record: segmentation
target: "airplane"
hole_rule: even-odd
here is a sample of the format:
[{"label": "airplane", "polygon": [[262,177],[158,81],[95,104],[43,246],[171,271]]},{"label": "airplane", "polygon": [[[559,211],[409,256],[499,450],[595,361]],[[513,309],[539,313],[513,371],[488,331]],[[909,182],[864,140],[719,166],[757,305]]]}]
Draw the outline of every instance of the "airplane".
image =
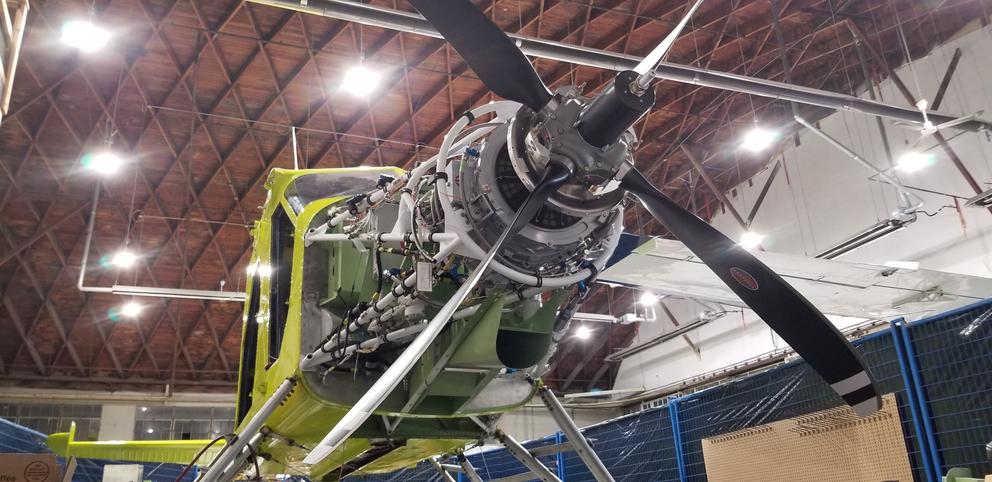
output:
[{"label": "airplane", "polygon": [[410,0],[413,5],[458,52],[489,89],[504,100],[481,105],[460,116],[442,140],[438,155],[408,171],[393,167],[291,170],[273,169],[265,185],[268,195],[259,221],[255,222],[244,312],[234,432],[209,441],[80,442],[70,433],[50,435],[49,444],[58,454],[121,460],[176,462],[206,465],[196,479],[203,482],[294,475],[333,481],[350,475],[389,472],[427,460],[437,464],[439,454],[459,455],[465,447],[495,437],[543,480],[558,480],[511,437],[495,427],[499,417],[539,396],[598,481],[614,480],[541,378],[574,313],[615,252],[623,232],[623,200],[630,195],[661,223],[745,305],[777,333],[861,416],[880,409],[880,395],[858,354],[831,322],[794,288],[745,249],[653,187],[634,165],[634,124],[654,106],[656,69],[702,0],[696,0],[673,31],[633,69],[620,72],[605,90],[589,98],[572,86],[551,93],[517,45],[467,0]]}]

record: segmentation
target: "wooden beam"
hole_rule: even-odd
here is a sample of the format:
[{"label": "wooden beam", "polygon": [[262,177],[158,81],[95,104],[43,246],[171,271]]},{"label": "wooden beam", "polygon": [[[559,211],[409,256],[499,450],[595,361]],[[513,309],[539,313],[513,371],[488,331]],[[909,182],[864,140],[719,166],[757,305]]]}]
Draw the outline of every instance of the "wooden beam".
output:
[{"label": "wooden beam", "polygon": [[89,202],[85,202],[76,205],[71,211],[53,223],[47,226],[39,226],[29,238],[16,246],[12,244],[13,248],[0,257],[0,266],[17,257],[20,253],[29,248],[42,238],[47,236],[52,231],[70,219],[76,216],[80,211],[88,206]]},{"label": "wooden beam", "polygon": [[[5,295],[2,301],[15,327],[15,331],[17,332],[25,346],[40,375],[47,375],[45,366],[35,345],[26,330],[14,303],[9,297]],[[15,360],[11,360],[12,364]]]}]

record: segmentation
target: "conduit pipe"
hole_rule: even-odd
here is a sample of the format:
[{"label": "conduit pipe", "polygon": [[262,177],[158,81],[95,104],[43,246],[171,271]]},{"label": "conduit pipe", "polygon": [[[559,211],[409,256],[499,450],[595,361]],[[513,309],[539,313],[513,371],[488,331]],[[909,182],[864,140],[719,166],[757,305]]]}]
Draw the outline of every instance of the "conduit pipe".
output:
[{"label": "conduit pipe", "polygon": [[[914,108],[899,107],[848,95],[689,66],[662,62],[655,71],[656,78],[733,91],[840,110],[849,110],[916,123],[922,123],[921,112]],[[436,29],[421,16],[417,14],[345,0],[248,0],[253,2],[367,25],[437,38],[443,38]],[[508,33],[525,55],[615,71],[632,70],[642,59],[635,56]],[[956,126],[971,131],[992,129],[992,123],[978,118]],[[928,112],[929,118],[936,124],[953,120],[960,116]]]},{"label": "conduit pipe", "polygon": [[94,191],[79,271],[77,286],[80,292],[113,294],[125,296],[135,296],[184,299],[193,299],[211,301],[236,302],[243,302],[245,298],[245,292],[229,292],[223,291],[169,288],[123,285],[115,285],[108,287],[85,286],[85,278],[94,229],[102,183],[98,182]]},{"label": "conduit pipe", "polygon": [[894,178],[886,172],[879,169],[873,164],[863,158],[855,152],[823,131],[807,121],[799,115],[795,115],[794,119],[799,123],[834,147],[877,175],[885,182],[889,184],[896,189],[900,200],[899,204],[900,209],[904,212],[912,212],[922,207],[924,203],[921,198],[904,187],[899,180]]}]

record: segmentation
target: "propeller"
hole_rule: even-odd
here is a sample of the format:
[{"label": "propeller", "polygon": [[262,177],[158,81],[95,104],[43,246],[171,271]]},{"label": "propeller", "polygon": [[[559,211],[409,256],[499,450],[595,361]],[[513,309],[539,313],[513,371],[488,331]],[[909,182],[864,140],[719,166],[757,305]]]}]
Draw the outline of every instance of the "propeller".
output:
[{"label": "propeller", "polygon": [[[648,182],[640,172],[632,168],[622,177],[620,187],[638,198],[653,216],[664,225],[719,276],[728,286],[802,357],[860,415],[866,415],[881,407],[879,396],[859,356],[829,320],[779,276],[741,247],[704,221],[675,203]],[[530,64],[512,41],[467,0],[412,0],[413,5],[458,51],[489,88],[499,95],[522,103],[537,111],[549,101],[551,95]],[[612,84],[586,105],[575,128],[591,149],[605,149],[612,144],[654,104],[654,89],[649,88],[655,70],[702,1],[695,0],[680,23],[634,70],[619,73]],[[578,169],[575,179],[582,179],[582,162],[572,158]],[[567,142],[568,132],[560,137]]]},{"label": "propeller", "polygon": [[[506,241],[519,232],[558,189],[571,180],[590,185],[599,177],[588,175],[606,162],[619,174],[626,157],[598,157],[591,153],[613,151],[619,137],[653,105],[654,91],[643,79],[648,79],[687,22],[685,18],[651,55],[653,60],[638,66],[638,71],[619,72],[612,85],[587,104],[575,122],[557,131],[552,155],[535,187],[483,260],[410,345],[303,461],[309,465],[324,459],[362,425],[409,372],[477,284]],[[637,197],[652,215],[662,223],[719,276],[735,293],[804,358],[859,415],[866,415],[881,407],[880,399],[858,355],[833,325],[778,275],[716,229],[672,201],[648,182],[640,172],[632,167],[622,175],[620,188]],[[490,90],[500,96],[520,103],[539,113],[554,97],[515,43],[467,0],[410,0],[413,5],[454,47]],[[696,0],[687,13],[695,12],[702,0]]]},{"label": "propeller", "polygon": [[468,1],[462,0],[410,0],[411,4],[424,16],[453,47],[492,92],[506,99],[518,102],[537,112],[552,99],[552,95],[529,61],[512,40],[479,10]]},{"label": "propeller", "polygon": [[646,56],[637,64],[633,70],[639,75],[638,82],[642,90],[647,88],[649,84],[655,77],[655,71],[658,65],[664,58],[694,13],[704,0],[696,0],[673,30]]},{"label": "propeller", "polygon": [[746,250],[707,223],[673,201],[656,188],[637,169],[632,169],[622,178],[621,187],[638,198],[646,209],[701,260],[781,337],[862,417],[881,408],[881,400],[860,357],[833,324],[790,285]]},{"label": "propeller", "polygon": [[557,163],[551,163],[540,181],[530,193],[512,220],[471,275],[437,313],[429,323],[373,385],[304,459],[305,465],[318,463],[334,451],[364,423],[385,399],[399,384],[439,334],[485,273],[504,243],[530,222],[547,201],[572,175],[571,169]]}]

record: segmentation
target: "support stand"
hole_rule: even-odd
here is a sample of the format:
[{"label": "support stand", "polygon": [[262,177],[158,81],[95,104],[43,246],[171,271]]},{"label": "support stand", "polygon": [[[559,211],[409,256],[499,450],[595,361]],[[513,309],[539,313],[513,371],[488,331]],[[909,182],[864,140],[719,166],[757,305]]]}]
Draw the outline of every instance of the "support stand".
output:
[{"label": "support stand", "polygon": [[483,482],[477,471],[475,469],[464,454],[465,453],[459,452],[456,457],[461,467],[463,472],[470,482]]},{"label": "support stand", "polygon": [[454,478],[453,478],[437,459],[438,458],[430,457],[429,461],[445,482],[455,482]]},{"label": "support stand", "polygon": [[542,401],[551,413],[553,418],[565,434],[569,443],[593,476],[599,482],[614,482],[613,478],[574,422],[551,391],[539,380],[532,380],[531,383],[535,385]]},{"label": "support stand", "polygon": [[493,434],[507,449],[518,460],[543,482],[560,482],[562,481],[543,464],[530,452],[514,439],[502,431],[497,429]]},{"label": "support stand", "polygon": [[225,482],[234,478],[240,468],[258,445],[263,437],[261,431],[268,417],[286,400],[296,383],[296,379],[288,378],[280,384],[275,391],[249,420],[241,431],[225,446],[206,470],[202,472],[197,482]]}]

